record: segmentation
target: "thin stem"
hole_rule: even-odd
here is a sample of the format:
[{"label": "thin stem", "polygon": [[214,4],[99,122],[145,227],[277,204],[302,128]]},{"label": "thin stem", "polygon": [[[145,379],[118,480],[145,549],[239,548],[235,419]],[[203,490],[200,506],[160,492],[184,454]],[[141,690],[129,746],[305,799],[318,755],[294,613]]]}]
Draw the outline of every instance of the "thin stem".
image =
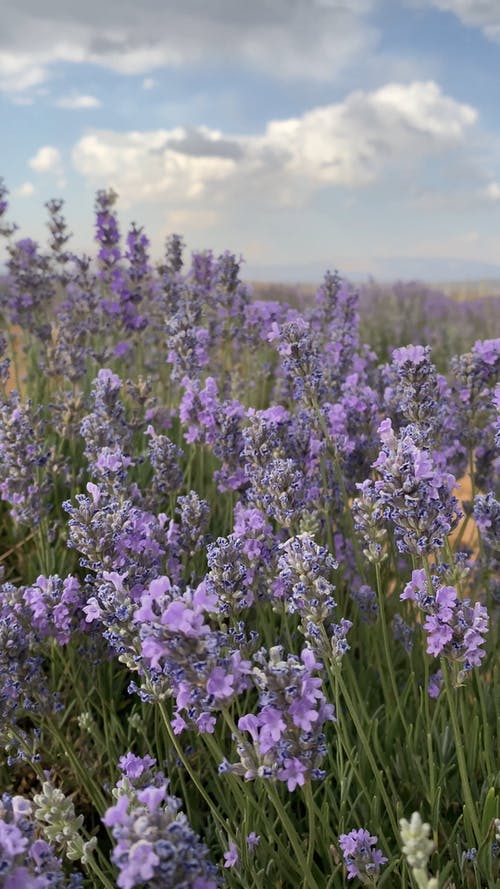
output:
[{"label": "thin stem", "polygon": [[196,788],[209,807],[211,813],[216,820],[226,833],[227,826],[224,820],[220,815],[214,803],[206,791],[198,776],[191,766],[184,754],[180,745],[174,733],[163,703],[159,703],[159,708],[169,739],[173,746],[179,758]]},{"label": "thin stem", "polygon": [[429,667],[428,658],[424,659],[424,687],[423,692],[424,712],[426,732],[427,750],[429,777],[429,803],[432,809],[434,798],[434,792],[436,787],[435,768],[435,762],[433,752],[432,734],[430,717],[428,688],[429,684]]},{"label": "thin stem", "polygon": [[475,668],[474,673],[475,682],[479,697],[482,720],[482,724],[486,762],[488,773],[488,777],[493,777],[494,773],[491,734],[491,727],[486,708],[486,704],[484,692],[483,681],[479,675],[479,671]]},{"label": "thin stem", "polygon": [[318,885],[311,873],[309,864],[303,850],[299,836],[280,798],[275,786],[266,780],[265,786],[266,792],[276,811],[288,837],[304,875],[304,880],[303,885],[304,889],[319,889]]},{"label": "thin stem", "polygon": [[458,533],[453,542],[453,550],[455,551],[459,550],[463,537],[471,518],[470,514],[466,514],[460,526]]},{"label": "thin stem", "polygon": [[92,872],[97,878],[100,882],[100,885],[106,887],[106,889],[116,889],[116,885],[113,881],[109,879],[96,861],[92,855],[87,860],[87,864],[88,870]]},{"label": "thin stem", "polygon": [[402,711],[390,649],[389,640],[387,629],[387,621],[385,603],[385,598],[382,586],[381,568],[380,563],[376,563],[375,567],[376,571],[376,577],[377,593],[380,616],[380,623],[382,631],[382,637],[384,652],[392,690],[402,725],[406,731],[407,725],[406,720]]},{"label": "thin stem", "polygon": [[38,530],[29,533],[25,538],[14,545],[5,552],[0,557],[0,563],[6,561],[9,557],[11,555],[31,540],[38,534]]},{"label": "thin stem", "polygon": [[477,846],[479,848],[481,841],[481,831],[467,771],[467,767],[465,758],[463,738],[459,727],[458,718],[454,693],[451,683],[448,666],[446,659],[442,656],[441,661],[441,667],[444,679],[455,744],[457,758],[462,787],[464,798],[472,826]]},{"label": "thin stem", "polygon": [[[268,797],[272,803],[291,844],[304,877],[303,889],[319,889],[317,884],[312,875],[308,857],[305,856],[302,847],[299,836],[280,798],[276,788],[269,779],[264,779],[264,786]],[[241,738],[241,734],[235,724],[229,712],[225,709],[224,714],[225,719],[235,738]]]},{"label": "thin stem", "polygon": [[57,740],[72,766],[74,773],[78,777],[98,812],[102,815],[108,806],[107,802],[101,789],[75,753],[70,744],[68,744],[65,735],[53,721],[47,720],[48,729]]},{"label": "thin stem", "polygon": [[339,670],[338,675],[339,685],[343,696],[354,724],[365,754],[369,762],[379,791],[389,816],[395,837],[399,838],[399,830],[396,818],[395,818],[391,802],[388,795],[374,756],[369,742],[349,692]]},{"label": "thin stem", "polygon": [[[314,803],[311,786],[309,782],[304,785],[303,790],[308,816],[308,836],[307,861],[308,874],[311,870],[314,856],[315,844],[315,820]],[[306,889],[308,883],[304,882],[304,889]]]}]

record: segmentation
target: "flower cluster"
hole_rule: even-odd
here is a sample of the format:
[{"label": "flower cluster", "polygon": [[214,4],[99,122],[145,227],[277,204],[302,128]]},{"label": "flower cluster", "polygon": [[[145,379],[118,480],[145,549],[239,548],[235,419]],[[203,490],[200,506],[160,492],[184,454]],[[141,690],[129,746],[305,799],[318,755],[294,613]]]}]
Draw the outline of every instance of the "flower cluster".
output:
[{"label": "flower cluster", "polygon": [[[315,297],[301,290],[244,285],[239,257],[200,250],[187,259],[180,236],[169,236],[160,265],[152,264],[148,236],[134,222],[121,240],[115,193],[100,190],[96,202],[97,259],[70,254],[62,200],[48,202],[48,246],[11,238],[5,189],[0,180],[0,234],[8,239],[6,273],[0,280],[0,310],[6,326],[0,342],[0,772],[4,786],[20,795],[37,780],[34,805],[6,796],[0,812],[0,887],[16,889],[69,885],[57,856],[94,886],[212,889],[217,886],[314,886],[357,879],[363,886],[392,885],[407,877],[422,889],[437,885],[426,871],[432,842],[418,815],[401,825],[404,852],[383,872],[402,803],[428,796],[436,832],[451,838],[438,863],[450,881],[474,876],[488,885],[497,878],[497,846],[491,859],[483,853],[498,809],[493,790],[475,803],[475,791],[490,784],[496,726],[480,724],[495,712],[495,605],[500,599],[499,339],[486,339],[500,301],[481,302],[480,318],[456,303],[456,325],[448,301],[423,288],[390,287],[385,308],[377,284],[364,288],[361,297],[335,273],[327,273]],[[374,818],[372,785],[381,805],[376,838],[363,827],[342,833],[328,860],[328,810],[343,831],[346,811]],[[127,755],[102,827],[103,797],[115,779],[114,751],[133,744],[167,762],[172,786],[149,756]],[[472,754],[460,760],[463,700],[453,713],[456,698],[466,698]],[[478,698],[461,688],[474,666],[485,674]],[[418,693],[426,681],[432,698],[447,690],[436,707]],[[441,795],[428,795],[433,771],[440,777]],[[185,793],[189,825],[172,793]],[[210,866],[203,837],[225,876]],[[456,827],[465,803],[466,838]],[[424,768],[414,768],[422,743],[426,752]]]},{"label": "flower cluster", "polygon": [[[379,428],[383,448],[374,464],[381,477],[378,481],[365,483],[361,488],[363,500],[358,506],[358,520],[363,528],[376,529],[379,515],[394,527],[396,544],[400,552],[423,555],[443,547],[446,539],[456,525],[458,518],[458,504],[452,492],[456,484],[454,477],[438,468],[426,446],[420,446],[420,432],[412,425],[405,427],[398,439],[393,430],[391,421],[387,418]],[[369,521],[360,521],[365,514],[369,515]]]},{"label": "flower cluster", "polygon": [[259,692],[259,709],[257,714],[248,714],[239,718],[238,727],[240,733],[247,732],[251,738],[251,744],[240,734],[237,745],[240,763],[235,765],[223,764],[221,768],[240,774],[248,780],[259,777],[285,782],[290,792],[311,780],[321,779],[325,774],[320,767],[326,752],[324,728],[326,722],[335,721],[334,708],[326,700],[322,687],[322,678],[313,674],[323,669],[310,648],[303,649],[300,658],[290,655],[284,660],[282,647],[278,646],[270,649],[269,653],[262,651],[255,655],[255,665],[252,671],[252,678]]},{"label": "flower cluster", "polygon": [[339,836],[339,844],[343,854],[349,880],[357,877],[363,886],[375,886],[377,881],[381,866],[388,860],[376,846],[378,838],[370,835],[366,829],[355,829]]},{"label": "flower cluster", "polygon": [[250,606],[253,602],[253,594],[248,582],[248,571],[245,561],[242,542],[235,535],[231,535],[227,538],[218,538],[216,542],[208,545],[207,550],[207,559],[209,570],[206,576],[206,590],[217,597],[218,608],[222,613],[229,612],[234,614],[241,610]]},{"label": "flower cluster", "polygon": [[412,571],[412,579],[404,588],[401,599],[414,601],[425,614],[424,628],[427,632],[427,653],[436,656],[442,656],[461,665],[461,677],[474,666],[479,666],[486,653],[482,649],[489,626],[488,610],[477,601],[472,605],[467,599],[460,601],[455,587],[438,584],[436,579],[429,581],[424,569]]},{"label": "flower cluster", "polygon": [[58,850],[63,852],[70,861],[79,860],[85,865],[97,845],[97,837],[84,842],[81,832],[84,818],[81,814],[77,816],[72,800],[67,796],[49,780],[43,782],[41,792],[35,794],[33,801],[36,807],[34,814],[46,840]]},{"label": "flower cluster", "polygon": [[41,575],[34,584],[25,588],[23,598],[31,613],[31,621],[33,627],[40,638],[51,637],[60,645],[64,645],[68,643],[74,633],[83,628],[83,614],[82,610],[85,600],[81,585],[77,578],[71,575],[63,579],[56,575],[47,578]]},{"label": "flower cluster", "polygon": [[52,328],[48,321],[51,305],[54,299],[55,291],[48,258],[41,252],[37,243],[30,238],[24,238],[9,246],[9,258],[7,264],[9,275],[9,289],[5,307],[10,324],[18,325],[36,336],[41,342],[41,347],[50,340]]},{"label": "flower cluster", "polygon": [[213,732],[216,720],[215,712],[228,705],[236,696],[249,687],[250,663],[245,656],[246,641],[242,632],[224,632],[212,628],[206,618],[217,609],[217,597],[207,589],[207,585],[203,582],[194,590],[188,588],[183,593],[171,583],[167,577],[161,577],[151,582],[141,597],[139,606],[134,613],[134,619],[141,642],[141,654],[148,669],[150,679],[166,692],[174,696],[177,707],[173,723],[175,731],[180,732],[189,724],[193,725],[201,732]]},{"label": "flower cluster", "polygon": [[414,811],[410,820],[400,819],[400,828],[402,844],[402,850],[412,871],[419,889],[438,889],[438,880],[434,878],[429,878],[427,872],[427,866],[429,858],[434,849],[434,844],[430,837],[431,829],[429,824],[423,822],[419,813]]},{"label": "flower cluster", "polygon": [[318,546],[308,533],[304,533],[279,545],[278,570],[278,585],[279,595],[284,598],[286,611],[291,614],[296,613],[300,616],[300,629],[309,643],[321,656],[332,657],[337,663],[349,648],[346,640],[346,636],[353,623],[343,618],[339,624],[334,624],[332,618],[336,603],[333,596],[334,586],[328,578],[332,571],[338,567],[337,562],[325,547]]},{"label": "flower cluster", "polygon": [[24,404],[17,392],[11,392],[9,399],[0,403],[0,498],[10,504],[10,511],[14,521],[28,526],[39,525],[42,519],[49,511],[49,496],[53,490],[53,475],[47,468],[51,469],[51,450],[47,446],[45,435],[46,424],[40,408],[36,408],[29,402]]},{"label": "flower cluster", "polygon": [[178,798],[168,795],[168,781],[162,772],[154,770],[155,761],[149,756],[142,758],[128,754],[121,758],[119,763],[122,775],[113,791],[116,802],[104,813],[103,822],[111,830],[115,843],[111,859],[118,869],[117,886],[121,889],[129,889],[146,884],[152,889],[215,889],[220,885],[216,868],[208,861],[208,851],[194,832],[184,814],[179,811],[181,802]]},{"label": "flower cluster", "polygon": [[83,876],[76,874],[66,877],[61,860],[57,857],[51,844],[37,836],[32,804],[22,796],[4,794],[0,799],[0,884],[7,889],[79,889],[83,884]]},{"label": "flower cluster", "polygon": [[20,722],[25,715],[35,711],[42,712],[50,711],[54,705],[54,701],[51,697],[44,672],[44,659],[40,648],[38,635],[33,626],[33,615],[23,596],[24,590],[9,583],[1,583],[0,588],[0,743],[5,746],[12,743],[12,728],[17,738],[20,733]]},{"label": "flower cluster", "polygon": [[119,396],[122,385],[121,379],[109,369],[101,369],[93,383],[92,392],[92,411],[83,418],[80,429],[80,433],[85,442],[85,455],[88,460],[91,471],[99,477],[112,473],[123,473],[131,464],[130,458],[124,454],[130,450],[131,432],[125,417],[125,407]]}]

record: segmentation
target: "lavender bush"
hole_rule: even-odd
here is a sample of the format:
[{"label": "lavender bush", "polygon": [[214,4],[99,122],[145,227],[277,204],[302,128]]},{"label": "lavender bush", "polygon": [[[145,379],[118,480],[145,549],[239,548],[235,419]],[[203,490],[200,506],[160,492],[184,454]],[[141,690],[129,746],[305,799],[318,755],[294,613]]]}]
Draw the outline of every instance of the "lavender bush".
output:
[{"label": "lavender bush", "polygon": [[[168,238],[163,259],[154,265],[145,233],[135,223],[123,239],[113,192],[100,191],[96,201],[96,257],[73,255],[60,201],[48,202],[49,246],[16,239],[3,184],[0,189],[0,231],[5,238],[7,275],[1,288],[0,387],[0,889],[175,887],[179,889],[338,889],[349,886],[426,889],[498,886],[500,812],[498,663],[500,467],[499,403],[500,339],[471,334],[467,312],[444,317],[440,341],[408,310],[407,293],[394,288],[389,312],[409,324],[381,329],[382,293],[375,317],[340,276],[328,272],[314,299],[302,305],[256,298],[240,278],[240,259],[198,252],[188,259],[179,235]],[[477,328],[487,329],[485,307],[477,305]]]}]

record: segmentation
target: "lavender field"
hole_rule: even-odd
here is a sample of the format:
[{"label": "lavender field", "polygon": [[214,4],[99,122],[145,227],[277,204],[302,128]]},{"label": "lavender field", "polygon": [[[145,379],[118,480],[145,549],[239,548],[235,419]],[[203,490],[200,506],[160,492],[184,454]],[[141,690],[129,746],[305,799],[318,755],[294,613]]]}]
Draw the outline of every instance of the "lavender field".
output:
[{"label": "lavender field", "polygon": [[74,255],[60,200],[48,203],[48,245],[18,237],[1,184],[0,219],[7,271],[0,287],[0,889],[134,889],[341,889],[345,887],[440,889],[500,886],[499,668],[500,544],[500,298],[461,302],[420,284],[364,285],[358,292],[335,272],[327,272],[314,297],[289,299],[279,288],[253,290],[241,280],[240,261],[230,254],[186,253],[180,235],[168,237],[163,257],[152,258],[144,229],[134,226],[121,238],[115,193],[101,190],[96,197],[95,256]]}]

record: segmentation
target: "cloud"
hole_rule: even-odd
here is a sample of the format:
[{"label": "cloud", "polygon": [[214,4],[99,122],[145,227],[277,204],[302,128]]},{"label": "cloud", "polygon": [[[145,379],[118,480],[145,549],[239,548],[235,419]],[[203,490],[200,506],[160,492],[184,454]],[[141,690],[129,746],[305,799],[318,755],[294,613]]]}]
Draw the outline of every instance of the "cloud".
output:
[{"label": "cloud", "polygon": [[[173,200],[191,200],[201,195],[207,184],[226,179],[235,172],[236,162],[228,157],[206,156],[195,156],[182,153],[175,144],[176,135],[182,137],[183,131],[160,131],[117,133],[110,131],[96,131],[81,138],[74,148],[72,156],[74,165],[91,183],[115,187],[126,203],[133,203],[140,200],[155,201],[168,197]],[[173,150],[168,144],[174,141]]]},{"label": "cloud", "polygon": [[368,185],[396,167],[410,167],[412,176],[420,159],[439,154],[461,144],[477,117],[475,109],[443,94],[438,85],[431,81],[408,84],[389,84],[373,92],[354,91],[342,102],[312,109],[299,117],[270,121],[262,134],[253,136],[227,135],[207,127],[120,133],[98,129],[83,136],[74,147],[72,158],[75,167],[91,184],[113,186],[127,202],[168,200],[185,202],[199,199],[209,191],[212,199],[222,202],[225,195],[243,192],[258,199],[297,206],[324,185],[358,188]]},{"label": "cloud", "polygon": [[459,103],[442,93],[438,85],[431,81],[408,84],[389,84],[372,93],[357,91],[349,95],[343,103],[315,109],[298,118],[273,122],[268,125],[264,141],[268,148],[281,153],[287,170],[317,182],[357,187],[368,184],[376,179],[387,164],[407,156],[413,162],[419,157],[441,151],[461,141],[468,126],[474,123],[477,115],[472,107]]},{"label": "cloud", "polygon": [[34,194],[36,190],[34,186],[31,182],[27,181],[22,183],[18,188],[14,190],[14,195],[20,197],[30,197]]},{"label": "cloud", "polygon": [[59,150],[52,146],[42,146],[37,152],[28,162],[30,167],[35,171],[39,173],[52,172],[59,172],[61,168],[61,156]]},{"label": "cloud", "polygon": [[209,208],[203,209],[196,208],[196,210],[180,209],[171,212],[168,217],[168,225],[164,227],[164,235],[167,236],[173,231],[181,231],[213,228],[219,220],[218,215],[214,210]]},{"label": "cloud", "polygon": [[145,90],[150,90],[154,88],[157,84],[157,82],[154,78],[150,77],[147,77],[143,79],[142,84],[142,88]]},{"label": "cloud", "polygon": [[[45,0],[42,13],[39,0],[24,0],[15,7],[9,3],[2,13],[2,30],[0,34],[0,88],[9,91],[28,89],[48,78],[51,64],[62,62],[96,64],[123,74],[147,75],[160,68],[233,64],[263,72],[276,78],[303,81],[329,81],[348,65],[369,53],[377,43],[378,33],[368,18],[377,0],[311,0],[254,0],[250,5],[224,0],[209,4],[204,0],[187,0],[182,5],[174,0],[145,0],[139,5],[133,0],[88,0],[83,4],[77,0]],[[142,84],[152,81],[148,76]]]},{"label": "cloud", "polygon": [[188,128],[180,128],[172,133],[166,140],[164,146],[159,151],[167,149],[182,154],[195,157],[216,157],[236,160],[242,157],[244,149],[238,139],[224,138],[220,132],[204,127],[190,127]]},{"label": "cloud", "polygon": [[81,110],[92,109],[101,107],[101,101],[96,97],[91,95],[74,94],[59,98],[54,104],[58,107],[70,110]]},{"label": "cloud", "polygon": [[41,62],[36,54],[32,54],[28,52],[12,52],[7,49],[2,48],[0,43],[0,90],[14,94],[22,92],[40,84],[47,78],[43,60]]},{"label": "cloud", "polygon": [[500,42],[500,5],[497,0],[428,0],[434,6],[443,11],[451,12],[457,16],[464,25],[480,28],[489,39]]},{"label": "cloud", "polygon": [[487,185],[482,194],[487,200],[495,202],[500,200],[500,185],[497,181],[492,181]]}]

